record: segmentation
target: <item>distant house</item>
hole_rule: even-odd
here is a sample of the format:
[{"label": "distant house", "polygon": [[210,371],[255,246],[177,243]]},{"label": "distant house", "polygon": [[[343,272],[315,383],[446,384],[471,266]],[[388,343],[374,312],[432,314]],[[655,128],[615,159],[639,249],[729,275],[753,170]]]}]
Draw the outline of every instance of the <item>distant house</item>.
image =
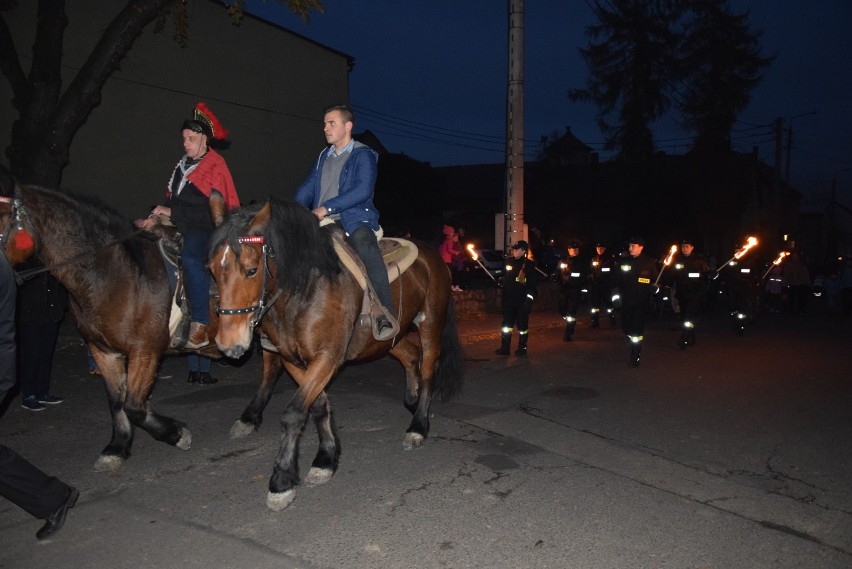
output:
[{"label": "distant house", "polygon": [[541,161],[551,165],[559,166],[580,165],[594,163],[598,161],[598,154],[590,147],[578,139],[570,130],[570,126],[566,126],[564,133],[554,140],[549,140],[545,137],[542,138],[542,152]]},{"label": "distant house", "polygon": [[[233,26],[223,5],[215,0],[190,1],[189,45],[182,49],[172,38],[171,28],[155,35],[150,28],[145,31],[103,89],[102,100],[73,140],[70,162],[63,174],[62,188],[97,196],[127,217],[139,216],[164,197],[168,177],[182,153],[179,129],[198,101],[205,101],[230,132],[230,144],[221,151],[232,172],[242,201],[261,200],[273,194],[288,198],[307,173],[325,141],[322,131],[322,110],[329,104],[348,102],[351,56],[248,14],[240,26]],[[123,3],[110,0],[65,3],[68,18],[62,61],[63,84],[67,86]],[[33,43],[38,2],[22,2],[4,14],[27,73],[29,48]],[[9,97],[0,99],[0,147],[7,147],[13,121],[17,118]]]}]

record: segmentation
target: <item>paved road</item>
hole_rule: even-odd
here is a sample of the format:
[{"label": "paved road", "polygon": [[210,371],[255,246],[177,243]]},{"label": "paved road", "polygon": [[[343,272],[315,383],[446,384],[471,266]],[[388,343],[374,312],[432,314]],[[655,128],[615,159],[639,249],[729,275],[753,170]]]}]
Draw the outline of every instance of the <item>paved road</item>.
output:
[{"label": "paved road", "polygon": [[[495,357],[497,322],[492,318],[462,324],[469,375],[462,399],[433,405],[432,435],[421,450],[403,451],[402,440],[409,418],[401,403],[403,375],[397,363],[387,359],[345,369],[330,390],[344,447],[340,471],[322,487],[302,487],[292,507],[275,514],[264,507],[266,484],[278,443],[277,412],[293,390],[287,381],[280,382],[261,431],[246,439],[230,440],[227,431],[255,390],[257,358],[239,367],[213,367],[220,383],[203,387],[185,384],[185,364],[179,357],[165,361],[152,401],[156,410],[188,422],[193,434],[193,449],[183,452],[138,433],[132,458],[116,473],[96,473],[90,468],[108,439],[110,423],[101,382],[86,375],[84,353],[70,328],[64,329],[54,376],[54,390],[68,401],[39,414],[12,405],[0,423],[0,437],[40,466],[81,488],[82,495],[65,528],[52,540],[37,543],[33,535],[40,525],[5,501],[0,502],[0,567],[77,567],[434,568],[490,567],[651,568],[852,568],[852,395],[851,322],[820,314],[801,317],[768,315],[738,338],[720,314],[710,320],[689,352],[676,349],[677,332],[669,317],[651,324],[641,367],[626,367],[627,346],[616,328],[589,329],[583,320],[572,343],[562,343],[558,321],[550,313],[535,313],[527,359]],[[303,469],[313,455],[317,438],[310,427],[303,438]]]}]

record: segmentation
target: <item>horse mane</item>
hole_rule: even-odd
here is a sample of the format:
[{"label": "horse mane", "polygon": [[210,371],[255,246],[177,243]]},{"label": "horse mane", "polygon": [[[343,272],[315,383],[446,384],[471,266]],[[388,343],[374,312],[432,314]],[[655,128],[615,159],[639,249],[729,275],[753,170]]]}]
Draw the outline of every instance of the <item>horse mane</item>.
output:
[{"label": "horse mane", "polygon": [[[274,257],[278,288],[287,293],[302,294],[318,277],[332,280],[338,276],[342,269],[329,232],[319,226],[317,219],[309,210],[294,202],[272,198],[267,201],[235,209],[215,231],[210,242],[210,255],[226,241],[238,259],[242,249],[239,238],[251,235],[262,235],[267,245],[271,247]],[[269,222],[263,230],[250,232],[251,221],[267,202],[270,206],[271,212]]]},{"label": "horse mane", "polygon": [[76,193],[29,185],[23,187],[33,195],[33,199],[54,211],[69,228],[67,233],[77,236],[77,241],[80,245],[79,251],[83,253],[85,244],[95,248],[120,240],[120,246],[134,266],[138,267],[140,274],[146,273],[146,267],[143,243],[155,239],[151,235],[144,233],[134,235],[136,229],[131,222],[121,216],[109,206],[96,197],[74,194]]}]

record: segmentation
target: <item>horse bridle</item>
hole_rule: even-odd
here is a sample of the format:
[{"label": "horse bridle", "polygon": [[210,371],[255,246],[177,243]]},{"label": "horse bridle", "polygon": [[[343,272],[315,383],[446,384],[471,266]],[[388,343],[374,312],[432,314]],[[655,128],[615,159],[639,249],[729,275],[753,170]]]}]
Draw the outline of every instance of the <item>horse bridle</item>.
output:
[{"label": "horse bridle", "polygon": [[237,238],[240,244],[258,244],[262,245],[262,260],[263,258],[261,295],[257,305],[241,308],[222,308],[217,304],[216,311],[217,315],[240,315],[253,313],[249,323],[250,329],[254,329],[260,322],[264,315],[277,299],[282,292],[279,288],[271,297],[267,288],[267,277],[271,275],[269,267],[269,258],[275,259],[275,255],[272,249],[265,241],[263,236],[249,236]]}]

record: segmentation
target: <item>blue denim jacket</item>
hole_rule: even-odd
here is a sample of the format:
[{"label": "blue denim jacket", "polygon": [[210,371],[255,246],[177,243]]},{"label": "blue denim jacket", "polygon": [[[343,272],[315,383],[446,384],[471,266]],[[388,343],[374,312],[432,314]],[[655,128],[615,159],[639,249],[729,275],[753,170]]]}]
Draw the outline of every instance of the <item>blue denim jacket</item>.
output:
[{"label": "blue denim jacket", "polygon": [[321,204],[317,203],[321,192],[320,184],[323,165],[328,156],[331,147],[324,149],[320,154],[314,167],[306,179],[296,190],[294,201],[311,209],[323,206],[332,214],[339,214],[344,230],[350,235],[360,224],[366,224],[375,232],[379,227],[379,213],[372,202],[377,174],[378,154],[368,146],[356,143],[340,174],[338,196]]}]

